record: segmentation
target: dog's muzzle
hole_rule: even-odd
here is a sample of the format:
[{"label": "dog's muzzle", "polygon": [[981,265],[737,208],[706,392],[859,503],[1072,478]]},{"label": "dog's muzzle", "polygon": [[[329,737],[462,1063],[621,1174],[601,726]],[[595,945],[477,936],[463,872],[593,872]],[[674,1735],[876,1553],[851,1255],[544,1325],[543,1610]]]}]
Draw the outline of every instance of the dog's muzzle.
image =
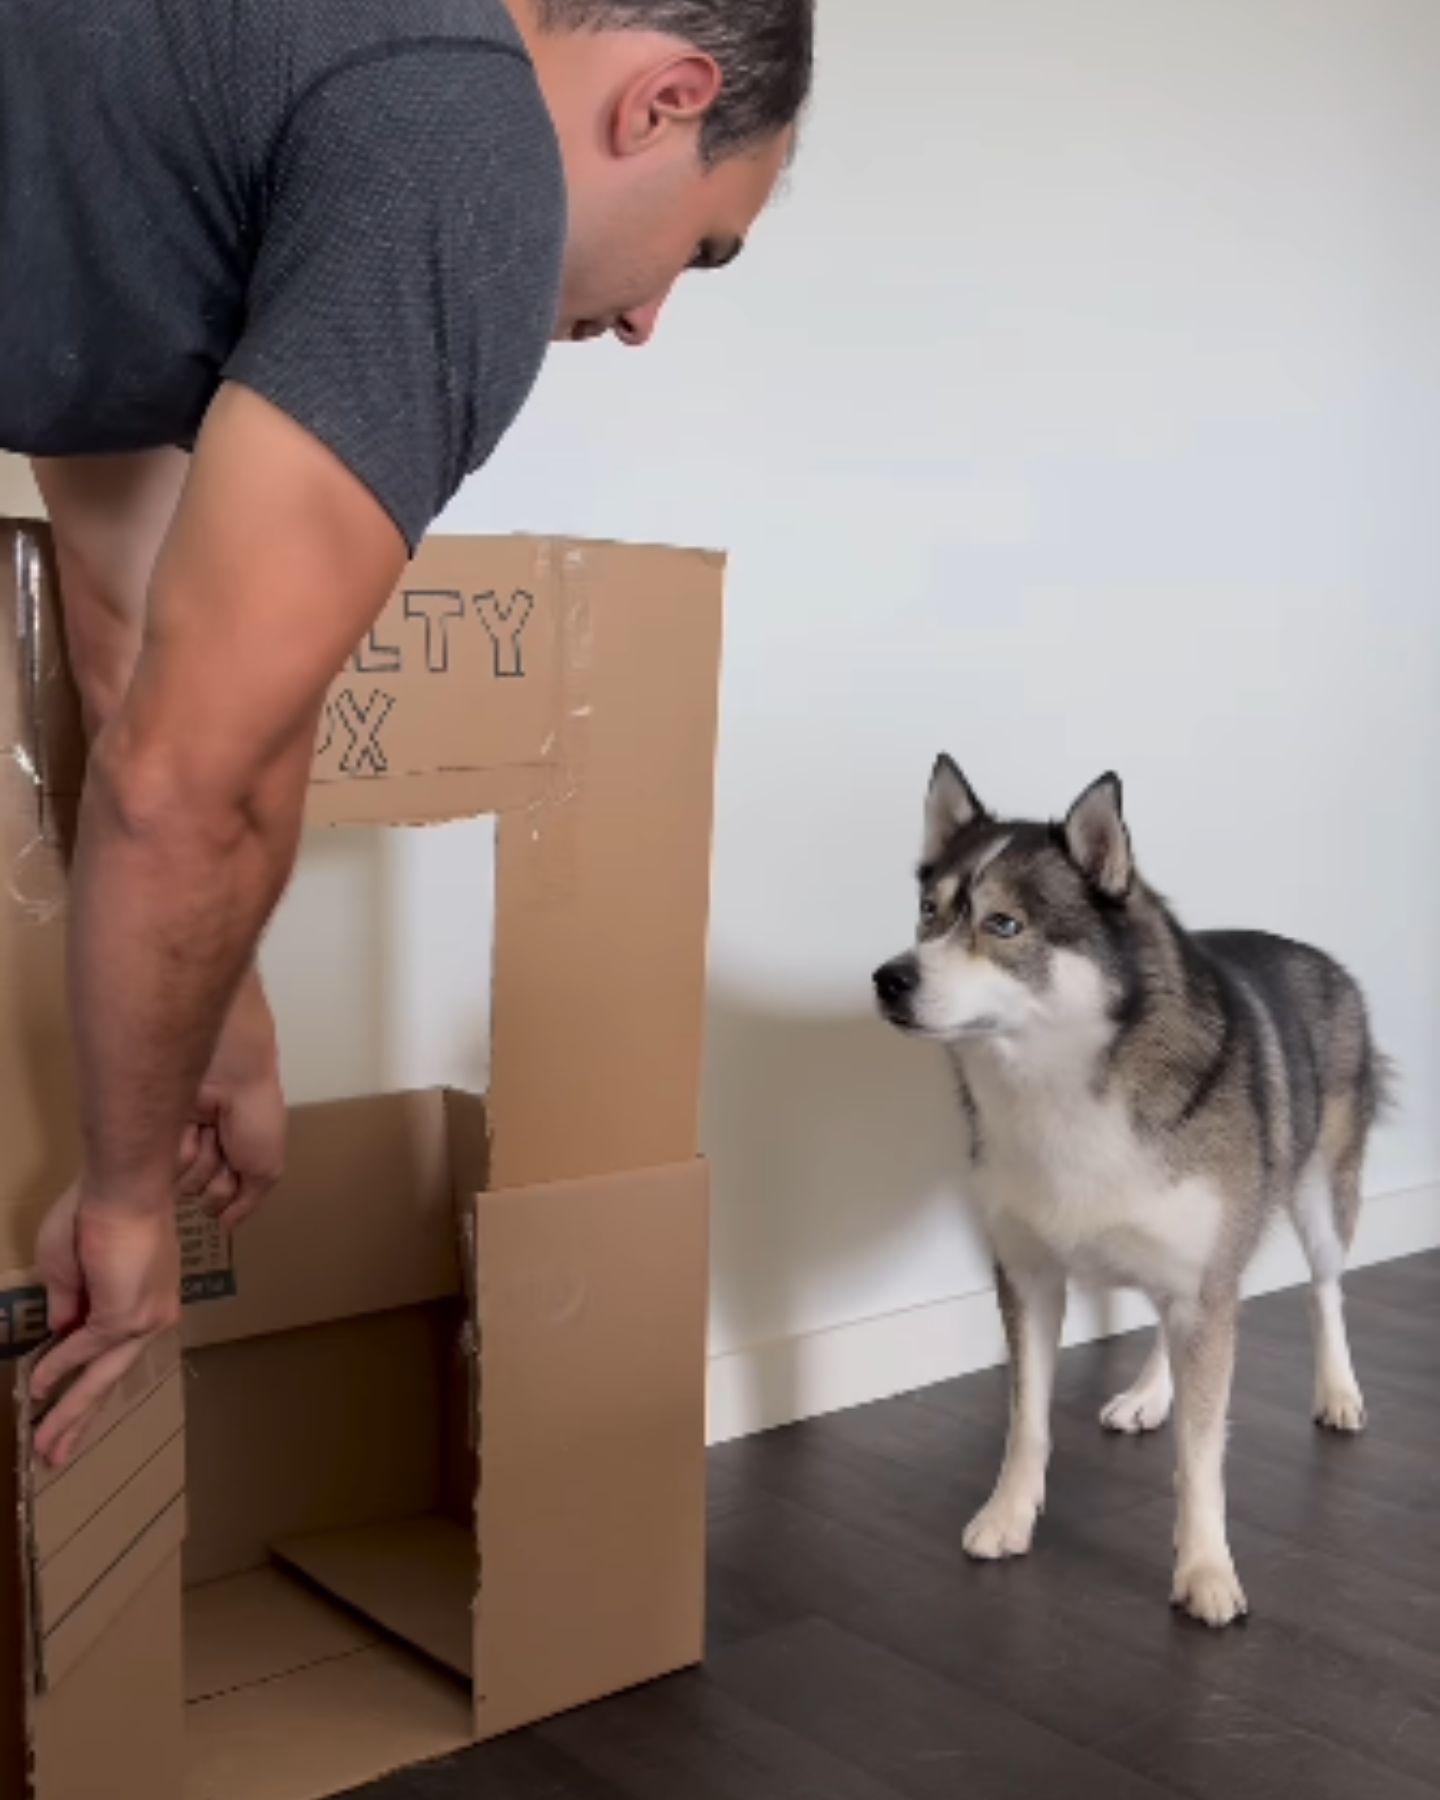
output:
[{"label": "dog's muzzle", "polygon": [[907,953],[891,960],[875,971],[873,980],[879,1005],[892,1022],[902,1025],[913,1024],[912,1003],[920,984],[920,969],[914,954]]}]

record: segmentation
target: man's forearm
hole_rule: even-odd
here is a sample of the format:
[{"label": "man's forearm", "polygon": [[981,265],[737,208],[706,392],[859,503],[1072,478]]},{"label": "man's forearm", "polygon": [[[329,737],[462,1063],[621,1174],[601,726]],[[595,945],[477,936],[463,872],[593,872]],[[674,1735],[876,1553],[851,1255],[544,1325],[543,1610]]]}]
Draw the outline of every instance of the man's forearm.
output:
[{"label": "man's forearm", "polygon": [[[93,743],[122,705],[139,655],[145,609],[144,595],[158,545],[178,491],[178,472],[162,459],[149,480],[140,482],[139,509],[142,528],[133,555],[117,559],[130,573],[131,581],[116,583],[112,566],[108,583],[95,580],[85,556],[71,552],[64,531],[57,536],[74,667],[81,698],[87,739]],[[246,1074],[275,1061],[273,1021],[258,968],[252,960],[243,973],[220,1031],[221,1054],[229,1065]],[[101,544],[111,565],[117,561],[113,532]],[[126,488],[127,510],[136,510],[136,496]],[[65,499],[63,490],[51,500]],[[126,474],[135,459],[127,459]]]},{"label": "man's forearm", "polygon": [[251,965],[256,943],[289,873],[298,829],[244,803],[193,796],[132,773],[101,743],[87,786],[75,863],[71,933],[73,1029],[80,1067],[87,1184],[97,1198],[135,1205],[164,1204],[172,1191],[178,1144],[232,1000]]}]

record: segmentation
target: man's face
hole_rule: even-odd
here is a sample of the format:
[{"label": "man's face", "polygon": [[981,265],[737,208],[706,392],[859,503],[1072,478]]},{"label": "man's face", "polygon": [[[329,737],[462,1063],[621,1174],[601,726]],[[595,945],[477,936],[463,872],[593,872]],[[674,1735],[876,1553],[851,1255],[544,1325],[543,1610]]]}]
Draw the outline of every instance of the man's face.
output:
[{"label": "man's face", "polygon": [[628,345],[646,344],[678,278],[687,270],[723,269],[740,253],[750,229],[768,201],[789,158],[793,135],[790,131],[708,168],[699,157],[698,136],[677,134],[663,153],[622,165],[616,178],[592,189],[579,206],[572,194],[572,226],[558,339],[578,342],[612,332]]}]

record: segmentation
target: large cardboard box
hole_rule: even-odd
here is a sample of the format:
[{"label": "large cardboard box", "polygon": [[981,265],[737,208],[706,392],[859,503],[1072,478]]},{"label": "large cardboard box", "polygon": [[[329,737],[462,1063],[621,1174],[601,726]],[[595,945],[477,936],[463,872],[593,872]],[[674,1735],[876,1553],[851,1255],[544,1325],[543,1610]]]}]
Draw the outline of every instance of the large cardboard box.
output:
[{"label": "large cardboard box", "polygon": [[12,1426],[0,1435],[0,1780],[2,1800],[310,1800],[695,1662],[702,1646],[706,1178],[697,1139],[722,566],[703,553],[521,539],[432,541],[331,693],[313,769],[312,822],[360,825],[498,815],[490,1093],[424,1092],[297,1108],[285,1184],[235,1241],[187,1220],[185,1324],[136,1368],[73,1467],[51,1476],[30,1458],[26,1379],[45,1320],[29,1264],[37,1221],[74,1166],[76,1140],[63,1004],[64,853],[84,764],[44,528],[0,525],[0,1347]]}]

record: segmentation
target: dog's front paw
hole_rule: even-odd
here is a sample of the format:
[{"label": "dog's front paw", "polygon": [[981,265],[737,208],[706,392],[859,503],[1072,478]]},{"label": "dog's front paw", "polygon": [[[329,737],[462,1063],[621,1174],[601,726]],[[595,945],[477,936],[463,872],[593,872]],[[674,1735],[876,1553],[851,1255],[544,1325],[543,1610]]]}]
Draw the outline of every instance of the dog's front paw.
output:
[{"label": "dog's front paw", "polygon": [[1314,1416],[1316,1424],[1327,1430],[1344,1434],[1358,1434],[1366,1428],[1366,1413],[1364,1401],[1358,1389],[1351,1384],[1319,1388],[1316,1394]]},{"label": "dog's front paw", "polygon": [[1172,1599],[1173,1604],[1192,1618],[1213,1629],[1221,1629],[1247,1617],[1248,1604],[1232,1561],[1226,1556],[1222,1558],[1205,1558],[1182,1564],[1177,1568]]},{"label": "dog's front paw", "polygon": [[970,1523],[964,1535],[963,1546],[967,1555],[978,1561],[995,1561],[1024,1556],[1031,1548],[1040,1508],[1039,1500],[1015,1499],[997,1494]]},{"label": "dog's front paw", "polygon": [[1138,1435],[1155,1431],[1165,1424],[1171,1411],[1172,1395],[1168,1388],[1144,1388],[1136,1387],[1116,1396],[1103,1408],[1100,1416],[1102,1425],[1109,1432],[1127,1435]]}]

